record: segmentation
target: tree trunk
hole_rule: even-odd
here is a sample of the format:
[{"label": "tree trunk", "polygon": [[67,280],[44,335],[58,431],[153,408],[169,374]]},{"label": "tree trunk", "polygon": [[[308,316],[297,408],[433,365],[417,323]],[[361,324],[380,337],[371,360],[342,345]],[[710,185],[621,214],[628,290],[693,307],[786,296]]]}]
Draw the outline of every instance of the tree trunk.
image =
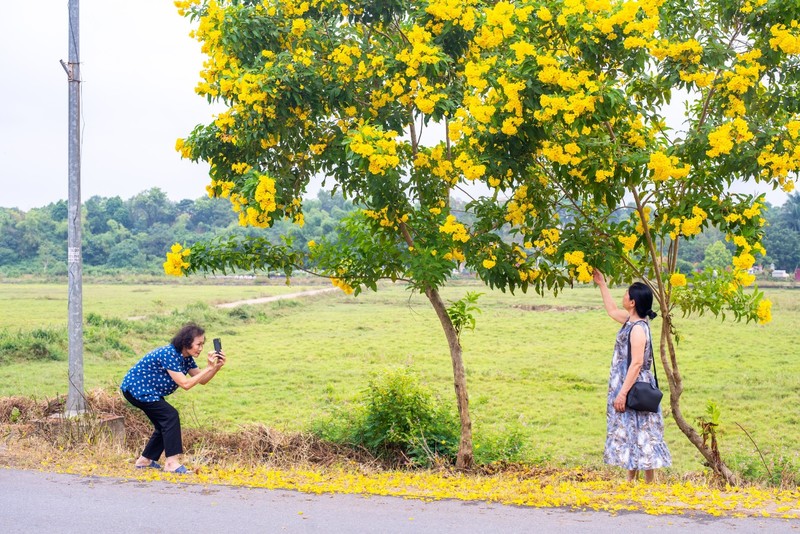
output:
[{"label": "tree trunk", "polygon": [[460,421],[461,434],[456,463],[457,469],[470,469],[474,463],[471,421],[469,413],[468,398],[465,372],[462,355],[462,350],[458,336],[439,293],[436,289],[428,288],[425,293],[437,314],[446,336],[449,346],[453,369],[455,390]]},{"label": "tree trunk", "polygon": [[[740,482],[738,476],[725,465],[718,452],[704,442],[703,436],[684,418],[680,406],[680,398],[683,391],[681,375],[678,370],[674,344],[671,335],[671,318],[662,307],[662,323],[660,357],[667,375],[670,391],[670,404],[672,415],[679,428],[706,460],[709,466],[728,483],[736,485]],[[669,354],[669,362],[667,358],[667,350]]]}]

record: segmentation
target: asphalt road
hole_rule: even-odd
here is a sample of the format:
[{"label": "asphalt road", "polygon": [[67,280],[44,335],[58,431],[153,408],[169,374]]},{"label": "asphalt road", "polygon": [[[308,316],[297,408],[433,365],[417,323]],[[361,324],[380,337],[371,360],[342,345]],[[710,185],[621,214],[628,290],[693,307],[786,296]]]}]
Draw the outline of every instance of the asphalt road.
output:
[{"label": "asphalt road", "polygon": [[394,497],[341,495],[313,495],[290,491],[138,481],[7,469],[0,469],[0,533],[176,533],[261,533],[284,532],[317,533],[574,533],[589,532],[593,534],[697,532],[702,533],[800,533],[800,520],[715,518],[707,516],[652,516],[636,513],[613,515],[606,513],[505,506],[480,502],[408,500]]}]

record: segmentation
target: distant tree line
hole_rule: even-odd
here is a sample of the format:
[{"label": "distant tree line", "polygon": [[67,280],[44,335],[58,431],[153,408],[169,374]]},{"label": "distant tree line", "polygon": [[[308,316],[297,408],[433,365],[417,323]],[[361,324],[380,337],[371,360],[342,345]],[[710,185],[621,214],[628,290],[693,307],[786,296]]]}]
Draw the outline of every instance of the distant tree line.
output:
[{"label": "distant tree line", "polygon": [[[333,232],[339,220],[355,208],[341,196],[320,191],[317,199],[306,200],[305,225],[301,227],[289,221],[276,221],[273,228],[265,230],[241,227],[227,199],[202,197],[194,200],[171,201],[158,187],[142,192],[127,200],[94,196],[82,203],[82,251],[84,271],[90,274],[123,271],[138,273],[163,273],[162,266],[166,253],[175,242],[184,244],[233,233],[265,232],[279,240],[280,235],[289,236],[299,248],[305,248],[309,240],[318,239]],[[0,273],[10,276],[27,274],[60,275],[67,273],[67,202],[63,200],[24,212],[18,209],[0,208]]]},{"label": "distant tree line", "polygon": [[[219,235],[267,233],[278,240],[282,234],[292,239],[296,248],[306,248],[309,241],[333,236],[339,221],[357,207],[339,195],[320,190],[316,199],[305,199],[305,224],[301,227],[288,220],[277,220],[273,227],[266,230],[239,226],[237,216],[226,199],[204,197],[193,200],[171,201],[158,187],[142,192],[127,200],[94,196],[82,204],[82,248],[84,269],[88,274],[124,271],[139,273],[161,273],[166,251],[175,243],[191,243]],[[15,208],[0,208],[0,273],[7,276],[30,275],[65,275],[67,271],[67,203],[63,200],[24,212]],[[764,243],[767,257],[757,257],[757,263],[768,269],[772,266],[792,271],[800,265],[800,193],[792,193],[783,206],[768,208],[766,217],[768,221]],[[710,228],[693,240],[684,242],[679,254],[681,270],[728,268],[734,248],[720,231]],[[454,211],[465,224],[471,222],[462,200],[452,199]]]}]

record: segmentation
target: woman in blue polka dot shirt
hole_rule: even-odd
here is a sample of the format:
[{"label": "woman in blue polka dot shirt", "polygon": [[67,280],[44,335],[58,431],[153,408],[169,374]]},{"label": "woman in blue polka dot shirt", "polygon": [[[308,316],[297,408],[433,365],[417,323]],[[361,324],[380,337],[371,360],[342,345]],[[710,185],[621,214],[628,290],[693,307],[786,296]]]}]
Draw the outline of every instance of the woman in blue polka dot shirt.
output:
[{"label": "woman in blue polka dot shirt", "polygon": [[204,329],[195,324],[191,323],[182,327],[169,344],[151,351],[132,367],[125,376],[120,387],[125,398],[134,406],[144,411],[154,426],[154,431],[136,464],[136,468],[162,468],[157,462],[163,452],[166,456],[163,470],[182,474],[188,471],[180,462],[179,457],[183,452],[179,414],[175,408],[165,401],[164,397],[172,393],[179,387],[188,390],[198,384],[207,384],[225,364],[224,352],[209,352],[206,367],[200,371],[194,359],[201,354],[205,342]]}]

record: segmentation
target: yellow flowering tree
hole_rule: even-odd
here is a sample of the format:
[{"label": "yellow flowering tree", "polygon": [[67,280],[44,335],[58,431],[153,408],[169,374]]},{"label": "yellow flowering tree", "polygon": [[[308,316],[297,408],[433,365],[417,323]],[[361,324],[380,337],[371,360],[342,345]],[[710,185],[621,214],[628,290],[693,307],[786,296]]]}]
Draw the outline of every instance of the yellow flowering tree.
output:
[{"label": "yellow flowering tree", "polygon": [[[642,279],[653,289],[661,314],[660,357],[669,383],[671,412],[678,426],[717,472],[732,482],[735,478],[680,409],[683,384],[676,347],[675,312],[729,314],[738,320],[770,322],[770,304],[757,289],[751,290],[755,277],[748,272],[762,248],[763,199],[730,192],[735,180],[756,182],[791,192],[800,162],[798,75],[800,47],[800,4],[762,0],[588,0],[566,0],[557,2],[498,2],[486,9],[466,56],[465,108],[453,120],[451,141],[466,150],[468,158],[485,166],[485,177],[498,194],[476,202],[476,209],[493,209],[496,198],[508,197],[506,222],[522,237],[556,262],[562,259],[579,281],[588,281],[595,267],[619,280]],[[711,226],[721,229],[737,248],[730,267],[722,272],[685,275],[677,271],[678,246]],[[682,99],[685,111],[670,116],[668,103]],[[540,225],[549,220],[558,233],[546,235]]]},{"label": "yellow flowering tree", "polygon": [[[341,226],[338,241],[314,243],[310,258],[346,293],[375,287],[378,279],[404,280],[428,297],[441,322],[450,348],[462,433],[457,465],[472,464],[471,426],[460,342],[438,290],[456,267],[467,265],[492,287],[556,292],[566,284],[591,281],[594,267],[617,279],[643,278],[653,288],[663,318],[660,356],[669,382],[671,411],[678,425],[718,472],[732,480],[733,474],[714,456],[680,410],[682,384],[675,347],[674,311],[731,314],[738,319],[769,321],[770,307],[747,272],[762,249],[762,199],[731,193],[733,180],[756,181],[791,191],[800,161],[797,85],[800,8],[792,3],[761,0],[504,0],[283,0],[243,1],[190,0],[175,2],[181,12],[199,23],[194,33],[208,57],[196,92],[227,107],[211,124],[199,126],[176,146],[184,157],[211,163],[210,195],[228,198],[244,226],[265,227],[283,216],[303,224],[302,198],[311,179],[319,175],[364,209]],[[303,261],[288,244],[276,245],[253,237],[192,245],[190,254],[174,247],[166,265],[176,274],[233,267],[281,267],[288,272]],[[678,246],[711,225],[723,230],[738,248],[728,272],[682,276],[676,268]],[[454,190],[469,196],[470,225],[448,203]],[[668,102],[685,99],[685,113],[677,122],[666,114]],[[444,129],[444,135],[425,136],[435,125]],[[512,240],[500,239],[501,229],[511,229]]]},{"label": "yellow flowering tree", "polygon": [[[189,253],[178,243],[168,255],[165,270],[172,275],[235,268],[278,268],[287,271],[310,262],[344,292],[357,294],[364,288],[376,289],[379,279],[401,280],[428,297],[442,325],[450,350],[461,430],[457,467],[468,467],[473,463],[472,436],[465,372],[459,336],[438,290],[457,268],[466,265],[502,288],[544,287],[544,278],[528,259],[522,243],[506,244],[498,236],[507,216],[521,217],[529,207],[526,200],[515,201],[515,215],[499,203],[475,213],[483,220],[470,229],[450,207],[451,193],[469,183],[486,181],[485,166],[472,158],[468,145],[455,145],[448,136],[436,135],[434,127],[472,114],[465,100],[466,82],[480,73],[465,61],[485,6],[476,0],[414,2],[407,0],[356,1],[298,0],[237,1],[192,0],[175,2],[181,13],[197,21],[195,35],[207,57],[196,92],[227,107],[209,124],[200,126],[175,146],[183,157],[211,163],[209,195],[228,198],[242,225],[262,228],[285,216],[303,225],[302,198],[310,181],[317,175],[364,209],[343,222],[336,241],[310,244],[310,258],[301,258],[288,243],[275,244],[255,236],[192,244]],[[559,288],[570,280],[570,272],[554,268],[547,279],[550,287]],[[540,240],[550,248],[555,247],[559,229],[547,225]]]}]

